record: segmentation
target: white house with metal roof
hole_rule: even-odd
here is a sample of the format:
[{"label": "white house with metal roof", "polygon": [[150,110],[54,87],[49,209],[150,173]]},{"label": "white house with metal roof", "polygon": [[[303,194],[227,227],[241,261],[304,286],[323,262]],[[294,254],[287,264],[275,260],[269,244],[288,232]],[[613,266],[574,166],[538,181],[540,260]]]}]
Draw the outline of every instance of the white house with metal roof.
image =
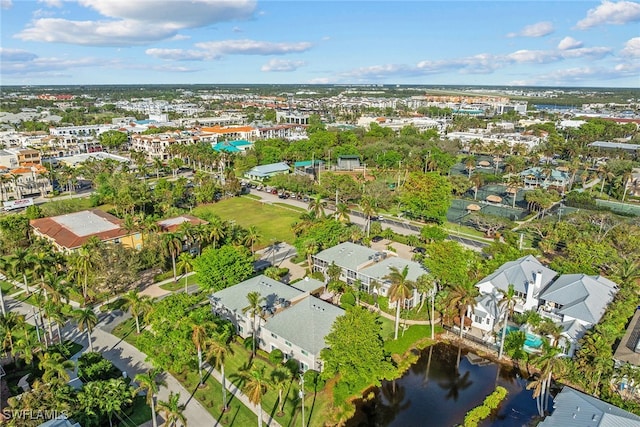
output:
[{"label": "white house with metal roof", "polygon": [[264,180],[279,174],[286,174],[290,173],[290,166],[285,162],[280,162],[271,164],[256,166],[249,171],[245,172],[244,177],[251,180],[258,181],[264,181]]},{"label": "white house with metal roof", "polygon": [[262,274],[212,294],[209,298],[214,314],[231,321],[234,325],[238,334],[244,338],[251,336],[253,331],[253,320],[250,314],[242,311],[248,306],[247,295],[251,292],[259,292],[264,299],[261,315],[256,318],[257,338],[258,347],[268,352],[277,348],[281,350],[287,359],[293,358],[299,362],[301,370],[313,369],[322,370],[320,351],[326,347],[324,339],[329,332],[336,318],[344,314],[344,310],[310,295],[309,289],[316,289],[323,284],[315,280],[306,278],[296,284],[288,285],[269,278]]},{"label": "white house with metal roof", "polygon": [[541,427],[640,427],[640,416],[631,413],[608,403],[569,387],[565,386],[562,390],[554,399],[553,412],[542,421],[538,426]]},{"label": "white house with metal roof", "polygon": [[[406,266],[408,270],[407,279],[414,282],[421,276],[429,272],[420,263],[400,258],[393,252],[379,251],[350,242],[345,242],[324,250],[313,256],[313,271],[318,271],[325,274],[329,266],[334,263],[342,269],[340,279],[351,285],[359,280],[361,284],[361,289],[371,293],[387,296],[391,283],[387,278],[392,268],[396,268],[401,272]],[[420,294],[415,288],[412,297],[407,299],[403,305],[406,309],[420,304]],[[391,303],[389,307],[394,308],[396,303]]]},{"label": "white house with metal roof", "polygon": [[476,304],[470,316],[472,320],[472,327],[481,330],[488,339],[493,339],[492,333],[497,331],[504,314],[498,305],[503,296],[502,292],[507,291],[510,284],[514,286],[516,297],[515,312],[522,313],[533,309],[542,316],[551,320],[562,328],[562,335],[559,345],[568,356],[573,355],[578,341],[586,331],[598,322],[617,292],[617,284],[604,277],[581,274],[567,274],[558,276],[557,272],[543,265],[534,256],[528,255],[515,260],[505,263],[494,272],[476,284],[480,294],[476,299]]}]

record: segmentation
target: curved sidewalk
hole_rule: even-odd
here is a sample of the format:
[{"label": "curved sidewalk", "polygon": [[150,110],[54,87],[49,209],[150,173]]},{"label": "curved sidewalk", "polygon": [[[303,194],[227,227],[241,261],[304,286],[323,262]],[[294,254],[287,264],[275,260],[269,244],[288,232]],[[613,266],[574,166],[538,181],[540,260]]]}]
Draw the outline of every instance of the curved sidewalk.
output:
[{"label": "curved sidewalk", "polygon": [[[358,301],[360,305],[370,310],[375,312],[383,317],[384,317],[395,322],[395,316],[392,315],[383,311],[379,308],[362,301]],[[431,320],[419,320],[401,319],[401,323],[408,325],[431,325],[433,324]],[[440,318],[435,319],[435,324],[440,323]]]}]

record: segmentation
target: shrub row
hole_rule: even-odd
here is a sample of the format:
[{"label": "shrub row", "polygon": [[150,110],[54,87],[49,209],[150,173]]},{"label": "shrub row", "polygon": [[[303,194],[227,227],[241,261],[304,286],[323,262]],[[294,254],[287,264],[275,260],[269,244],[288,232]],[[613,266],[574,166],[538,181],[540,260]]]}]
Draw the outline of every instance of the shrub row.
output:
[{"label": "shrub row", "polygon": [[508,394],[507,390],[503,387],[497,386],[494,392],[486,397],[482,405],[476,407],[469,411],[465,416],[464,423],[464,427],[476,427],[483,420],[489,416],[494,409],[496,409]]}]

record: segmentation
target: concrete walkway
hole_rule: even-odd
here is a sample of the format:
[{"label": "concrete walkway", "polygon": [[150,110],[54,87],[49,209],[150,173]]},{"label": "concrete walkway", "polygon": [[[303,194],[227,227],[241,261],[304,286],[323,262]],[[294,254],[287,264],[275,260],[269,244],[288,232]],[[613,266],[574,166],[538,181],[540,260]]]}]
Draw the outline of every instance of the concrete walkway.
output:
[{"label": "concrete walkway", "polygon": [[[383,317],[384,317],[395,322],[395,316],[390,314],[383,311],[378,307],[369,304],[363,301],[359,301],[360,305],[370,310],[375,312]],[[432,325],[432,320],[420,320],[400,319],[400,323],[408,325]],[[435,324],[440,323],[440,318],[434,320]]]}]

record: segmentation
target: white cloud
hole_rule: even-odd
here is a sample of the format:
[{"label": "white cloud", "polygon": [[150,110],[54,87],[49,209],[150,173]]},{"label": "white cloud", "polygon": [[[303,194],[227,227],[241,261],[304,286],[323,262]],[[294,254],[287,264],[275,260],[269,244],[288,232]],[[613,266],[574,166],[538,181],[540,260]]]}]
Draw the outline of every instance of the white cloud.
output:
[{"label": "white cloud", "polygon": [[216,59],[214,56],[210,56],[207,52],[196,50],[172,49],[150,48],[145,51],[146,54],[161,59],[179,61],[192,61],[211,60]]},{"label": "white cloud", "polygon": [[510,62],[521,63],[537,63],[541,64],[554,62],[559,60],[560,56],[558,52],[551,51],[531,50],[519,50],[506,56],[506,57]]},{"label": "white cloud", "polygon": [[24,76],[37,75],[53,72],[71,70],[83,67],[93,67],[97,66],[104,67],[110,63],[102,59],[89,57],[74,59],[55,57],[47,57],[45,58],[35,57],[23,61],[19,61],[4,63],[0,70],[1,74],[10,75],[20,74]]},{"label": "white cloud", "polygon": [[636,37],[629,40],[625,43],[625,47],[621,50],[620,55],[628,57],[633,57],[635,58],[640,57],[640,37]]},{"label": "white cloud", "polygon": [[[81,21],[49,18],[36,19],[14,37],[27,41],[53,42],[94,46],[120,46],[141,45],[178,36],[179,30],[206,26],[214,23],[249,18],[255,9],[255,0],[222,1],[218,0],[199,0],[187,1],[162,0],[153,2],[125,0],[78,0],[81,5],[92,8],[109,19]],[[49,3],[57,0],[45,0]]]},{"label": "white cloud", "polygon": [[303,61],[297,61],[277,59],[272,59],[261,67],[261,71],[266,72],[289,72],[294,71],[301,67],[307,64]]},{"label": "white cloud", "polygon": [[10,9],[13,5],[13,4],[12,0],[0,0],[0,9]]},{"label": "white cloud", "polygon": [[30,61],[37,58],[37,55],[27,51],[18,49],[14,49],[4,48],[0,47],[0,61],[4,62],[25,61]]},{"label": "white cloud", "polygon": [[221,55],[226,54],[231,55],[235,54],[254,55],[275,55],[304,52],[312,48],[312,44],[308,42],[280,43],[245,39],[241,40],[229,40],[204,42],[196,43],[196,47],[207,51],[213,55]]},{"label": "white cloud", "polygon": [[277,55],[303,52],[311,48],[312,44],[307,42],[287,43],[278,43],[250,40],[228,40],[224,41],[213,41],[196,43],[195,46],[200,49],[171,49],[151,48],[144,51],[148,55],[167,60],[184,61],[192,61],[215,60],[225,55]]},{"label": "white cloud", "polygon": [[49,7],[54,7],[58,8],[62,7],[63,3],[62,0],[38,0],[38,3],[40,3],[44,4]]},{"label": "white cloud", "polygon": [[565,50],[579,48],[583,46],[583,43],[569,36],[563,38],[558,44],[557,48],[561,50]]},{"label": "white cloud", "polygon": [[604,0],[600,5],[595,8],[591,9],[587,12],[587,16],[576,24],[576,28],[583,30],[597,26],[606,24],[621,25],[633,22],[640,21],[640,3],[629,1],[624,1],[615,2]]},{"label": "white cloud", "polygon": [[525,26],[522,30],[516,33],[510,33],[506,36],[511,37],[534,37],[532,38],[542,37],[550,34],[554,32],[554,28],[552,23],[548,21],[544,21],[533,24]]},{"label": "white cloud", "polygon": [[243,31],[240,27],[236,26],[232,28],[232,32],[237,33],[242,33]]},{"label": "white cloud", "polygon": [[164,0],[144,1],[122,0],[79,0],[80,5],[94,9],[104,16],[113,18],[151,23],[171,24],[181,28],[195,28],[215,23],[249,18],[255,9],[256,0],[196,0],[186,1]]},{"label": "white cloud", "polygon": [[144,26],[134,21],[73,21],[56,18],[45,18],[34,21],[32,26],[21,31],[15,37],[27,41],[52,42],[92,46],[119,46],[140,45],[174,36],[177,30],[170,25],[166,26],[160,25]]}]

